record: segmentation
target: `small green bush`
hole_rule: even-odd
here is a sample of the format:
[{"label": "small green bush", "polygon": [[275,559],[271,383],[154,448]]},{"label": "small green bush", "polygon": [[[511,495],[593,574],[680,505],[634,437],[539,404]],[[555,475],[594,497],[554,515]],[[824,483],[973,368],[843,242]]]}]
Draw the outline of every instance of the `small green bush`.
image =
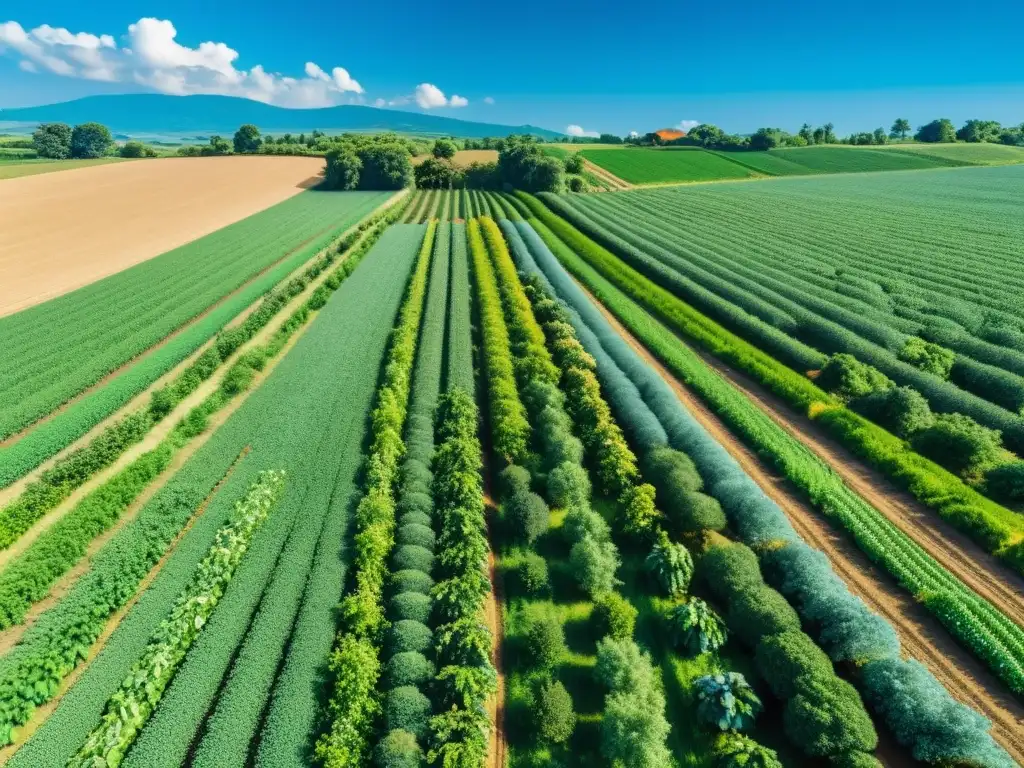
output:
[{"label": "small green bush", "polygon": [[851,408],[867,418],[903,438],[908,438],[917,432],[931,425],[935,419],[927,400],[918,392],[910,387],[903,386],[877,392],[851,401]]},{"label": "small green bush", "polygon": [[899,359],[924,371],[944,379],[948,379],[956,357],[952,351],[934,343],[926,341],[916,336],[908,337],[904,346],[897,355]]},{"label": "small green bush", "polygon": [[663,505],[663,510],[678,530],[684,533],[698,532],[706,530],[721,531],[725,529],[727,524],[726,517],[719,502],[712,497],[700,492],[692,491],[684,491],[665,501]]},{"label": "small green bush", "polygon": [[409,525],[421,525],[430,529],[433,523],[432,518],[428,514],[420,512],[407,512],[397,517],[396,522],[399,527],[403,527]]},{"label": "small green bush", "polygon": [[580,464],[569,462],[563,462],[548,475],[547,482],[548,497],[552,505],[561,508],[585,505],[589,503],[591,488],[587,472]]},{"label": "small green bush", "polygon": [[655,486],[662,497],[684,491],[699,491],[702,487],[702,480],[695,466],[690,458],[681,452],[666,446],[658,446],[647,452],[641,462],[641,468],[646,479]]},{"label": "small green bush", "polygon": [[392,569],[396,571],[401,570],[419,570],[425,573],[431,573],[434,557],[432,552],[424,547],[413,545],[397,547],[392,557]]},{"label": "small green bush", "polygon": [[592,613],[595,633],[596,637],[632,638],[638,611],[632,604],[617,592],[609,592],[596,600]]},{"label": "small green bush", "polygon": [[816,382],[821,388],[847,400],[854,398],[863,397],[872,393],[892,388],[894,384],[888,377],[872,366],[862,363],[850,354],[840,353],[831,356],[821,370]]},{"label": "small green bush", "polygon": [[709,548],[700,560],[698,568],[701,578],[716,598],[727,603],[733,595],[763,584],[758,557],[749,547],[738,543],[717,544]]},{"label": "small green bush", "polygon": [[503,497],[510,497],[521,493],[528,492],[531,488],[531,477],[529,471],[523,467],[512,464],[505,468],[499,475],[499,491]]},{"label": "small green bush", "polygon": [[413,512],[418,512],[426,515],[429,519],[433,511],[434,506],[432,497],[428,494],[424,492],[405,493],[400,498],[396,508],[398,517]]},{"label": "small green bush", "polygon": [[561,682],[548,679],[539,685],[535,694],[533,715],[536,731],[543,743],[560,744],[566,742],[571,737],[575,727],[576,717],[571,697],[565,687]]},{"label": "small green bush", "polygon": [[433,647],[434,638],[431,629],[424,623],[412,620],[400,620],[393,623],[389,628],[386,646],[389,653],[394,654],[411,651],[424,653]]},{"label": "small green bush", "polygon": [[783,714],[784,729],[790,740],[808,755],[814,757],[829,757],[851,752],[871,752],[877,747],[877,734],[856,690],[847,682],[833,676],[825,680],[802,678],[797,683],[797,695],[788,701]]},{"label": "small green bush", "polygon": [[526,630],[526,644],[530,660],[539,669],[550,670],[557,666],[566,653],[566,647],[563,628],[557,617],[550,615],[542,615],[532,617]]},{"label": "small green bush", "polygon": [[715,768],[784,768],[776,752],[739,733],[726,733],[719,736],[714,746],[713,755]]},{"label": "small green bush", "polygon": [[392,596],[389,605],[389,618],[393,621],[413,620],[425,624],[429,623],[433,607],[433,600],[429,596],[414,592],[408,592]]},{"label": "small green bush", "polygon": [[407,545],[419,546],[433,552],[435,545],[435,535],[431,527],[418,524],[412,524],[410,525],[403,525],[397,529],[395,542],[397,547]]},{"label": "small green bush", "polygon": [[542,596],[548,592],[550,587],[548,567],[545,559],[534,552],[528,552],[517,566],[516,573],[520,586],[527,595],[535,596]]},{"label": "small green bush", "polygon": [[386,688],[398,688],[404,686],[422,686],[434,678],[436,671],[434,665],[422,653],[414,651],[408,651],[393,655],[385,665],[383,677]]},{"label": "small green bush", "polygon": [[698,702],[697,715],[699,720],[722,731],[746,729],[751,726],[762,708],[761,702],[742,674],[734,672],[723,672],[716,674],[699,677],[694,683]]},{"label": "small green bush", "polygon": [[724,622],[707,603],[699,598],[693,597],[688,602],[675,606],[665,616],[670,636],[675,646],[685,654],[694,655],[716,650],[726,643],[727,631]]},{"label": "small green bush", "polygon": [[517,540],[531,544],[548,529],[550,522],[550,511],[542,498],[535,493],[528,491],[518,493],[509,498],[504,505],[504,514],[513,535]]},{"label": "small green bush", "polygon": [[427,574],[418,570],[403,570],[392,573],[391,582],[391,589],[393,594],[412,593],[417,593],[425,595],[430,595],[431,590],[434,585],[433,579]]},{"label": "small green bush", "polygon": [[755,661],[757,668],[776,696],[782,700],[788,700],[797,694],[796,683],[798,678],[812,678],[819,679],[833,677],[834,671],[830,659],[803,631],[788,631],[762,638],[756,647]]},{"label": "small green bush", "polygon": [[830,758],[830,764],[831,768],[882,768],[882,763],[870,753],[854,751],[845,753]]},{"label": "small green bush", "polygon": [[729,628],[744,642],[753,648],[763,636],[800,630],[800,621],[795,611],[781,594],[765,584],[734,596],[729,605],[728,622]]},{"label": "small green bush", "polygon": [[665,594],[678,597],[686,593],[692,578],[694,568],[692,558],[688,550],[681,543],[671,542],[665,532],[661,531],[658,539],[645,559],[645,568],[651,574]]},{"label": "small green bush", "polygon": [[402,686],[388,691],[385,696],[384,710],[387,727],[389,731],[398,729],[407,731],[421,740],[428,732],[428,722],[431,715],[431,704],[428,698],[417,688],[413,686]]},{"label": "small green bush", "polygon": [[994,498],[1010,502],[1018,502],[1024,500],[1024,461],[1014,461],[999,465],[988,471],[985,477],[986,492]]},{"label": "small green bush", "polygon": [[380,741],[374,753],[374,763],[377,768],[420,768],[423,762],[424,756],[415,736],[407,731],[401,730],[392,730]]},{"label": "small green bush", "polygon": [[937,415],[933,423],[913,436],[912,444],[919,452],[955,472],[980,471],[998,463],[1002,455],[1001,432],[982,426],[969,416],[954,413]]}]

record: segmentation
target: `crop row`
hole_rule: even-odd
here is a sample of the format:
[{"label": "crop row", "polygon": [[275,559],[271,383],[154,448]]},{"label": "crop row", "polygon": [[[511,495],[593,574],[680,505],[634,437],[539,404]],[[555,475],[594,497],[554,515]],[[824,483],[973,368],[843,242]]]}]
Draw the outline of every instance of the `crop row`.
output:
[{"label": "crop row", "polygon": [[[344,278],[359,259],[346,261],[288,322],[267,346],[275,355],[341,285],[341,295],[325,307],[324,319],[314,325],[268,379],[158,493],[92,559],[89,571],[77,580],[68,594],[27,629],[20,644],[0,660],[0,697],[8,725],[18,725],[53,695],[61,679],[84,659],[112,613],[121,609],[186,525],[190,526],[167,564],[105,645],[105,653],[87,668],[81,680],[93,680],[66,693],[61,707],[14,758],[32,766],[39,755],[72,754],[98,719],[104,703],[134,661],[166,609],[164,585],[180,577],[189,557],[204,550],[225,512],[216,495],[207,511],[191,522],[199,506],[240,455],[245,456],[230,479],[231,484],[254,476],[249,470],[283,468],[293,480],[282,502],[283,518],[292,521],[311,474],[323,473],[316,486],[326,506],[345,454],[336,447],[347,439],[357,446],[362,435],[358,406],[365,390],[368,403],[386,330],[388,306],[396,311],[400,287],[385,295],[380,275],[400,272],[411,259],[411,254],[381,245],[365,269],[355,271],[352,281]],[[341,386],[335,373],[348,363],[358,363]],[[267,553],[242,565],[262,566],[275,558]],[[289,531],[285,528],[269,545],[280,548]],[[362,297],[380,291],[380,301],[362,303]],[[25,690],[22,680],[40,680],[35,690]],[[322,367],[320,375],[309,376],[309,362]],[[213,648],[230,659],[234,646],[224,650]],[[309,402],[324,403],[324,408],[309,409]],[[261,368],[267,357],[254,360]],[[343,505],[334,514],[345,516]],[[335,455],[334,465],[323,460]],[[344,464],[351,475],[357,468]],[[217,642],[229,637],[217,633]],[[337,406],[348,398],[344,410]],[[317,463],[318,450],[325,456]]]},{"label": "crop row", "polygon": [[160,625],[140,659],[135,663],[118,691],[110,699],[100,723],[68,765],[77,768],[94,765],[98,762],[111,767],[119,765],[138,733],[145,724],[184,657],[209,618],[247,551],[253,535],[266,519],[280,494],[284,479],[283,474],[270,471],[261,474],[243,499],[238,501],[228,525],[218,531],[207,555],[197,568],[192,580],[175,601],[168,616]]},{"label": "crop row", "polygon": [[[739,538],[771,559],[772,572],[780,575],[777,583],[807,622],[819,628],[818,637],[834,662],[852,661],[861,665],[857,681],[869,705],[880,715],[900,742],[912,748],[920,759],[938,762],[951,758],[968,758],[990,766],[1007,766],[1007,758],[987,734],[988,722],[952,699],[921,665],[900,659],[898,642],[889,624],[869,612],[860,600],[852,596],[821,555],[813,551],[796,536],[781,510],[760,491],[732,459],[683,409],[667,384],[652,372],[608,323],[558,262],[560,258],[648,344],[657,341],[656,350],[669,343],[651,334],[651,323],[639,324],[640,313],[615,297],[610,286],[601,285],[597,277],[577,269],[579,260],[537,220],[518,226],[535,262],[523,266],[544,277],[558,296],[576,312],[574,325],[588,351],[596,358],[602,386],[626,421],[642,422],[645,411],[654,415],[672,444],[686,448],[709,488],[721,502]],[[715,408],[731,425],[736,418],[754,419],[753,406],[737,395],[727,409]],[[774,445],[756,445],[768,456],[795,449],[778,439]],[[758,423],[758,434],[773,432],[769,424]],[[946,739],[936,740],[934,736],[953,724]],[[630,393],[641,392],[644,409]],[[703,387],[693,385],[703,397],[710,393]],[[725,384],[719,384],[719,395],[727,394]],[[817,472],[827,483],[831,474]]]},{"label": "crop row", "polygon": [[549,212],[538,206],[537,214],[589,264],[678,333],[750,376],[827,428],[836,438],[905,487],[923,503],[1020,570],[1024,567],[1024,549],[1020,543],[1021,522],[1018,515],[977,493],[956,476],[911,450],[904,442],[846,407],[836,398],[824,392],[812,382],[730,332],[665,290],[636,272]]},{"label": "crop row", "polygon": [[452,224],[451,229],[451,268],[448,312],[446,378],[448,388],[457,386],[471,393],[475,391],[471,330],[472,322],[471,318],[472,296],[470,291],[467,228],[465,224]]},{"label": "crop row", "polygon": [[[0,320],[0,349],[8,364],[0,375],[0,401],[9,404],[0,410],[0,437],[10,436],[140,354],[274,264],[278,281],[386,199],[385,193],[331,193],[307,192],[180,248],[61,297]],[[273,284],[263,283],[240,304],[231,296],[232,313],[217,312],[221,325],[206,324],[204,338],[191,333],[191,349],[178,349],[177,361],[164,356],[164,370],[149,370],[150,382],[208,339],[216,330]],[[122,390],[122,403],[135,394]],[[289,264],[282,271],[281,259]]]}]

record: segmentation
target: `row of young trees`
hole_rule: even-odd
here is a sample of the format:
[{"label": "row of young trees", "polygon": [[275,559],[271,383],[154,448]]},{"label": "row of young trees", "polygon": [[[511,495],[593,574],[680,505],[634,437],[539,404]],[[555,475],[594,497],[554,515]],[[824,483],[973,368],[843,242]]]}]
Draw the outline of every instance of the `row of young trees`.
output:
[{"label": "row of young trees", "polygon": [[506,139],[495,140],[490,148],[498,150],[497,162],[484,163],[476,162],[465,168],[457,166],[453,161],[457,148],[456,142],[448,139],[439,139],[433,145],[430,157],[414,168],[416,187],[430,189],[465,188],[494,190],[515,188],[533,191],[561,191],[565,184],[565,165],[556,158],[545,155],[536,140],[530,136],[511,136]]},{"label": "row of young trees", "polygon": [[54,159],[93,159],[108,155],[114,146],[114,140],[108,128],[98,123],[91,122],[78,125],[73,128],[65,123],[48,123],[40,125],[33,134],[33,144],[39,157]]}]

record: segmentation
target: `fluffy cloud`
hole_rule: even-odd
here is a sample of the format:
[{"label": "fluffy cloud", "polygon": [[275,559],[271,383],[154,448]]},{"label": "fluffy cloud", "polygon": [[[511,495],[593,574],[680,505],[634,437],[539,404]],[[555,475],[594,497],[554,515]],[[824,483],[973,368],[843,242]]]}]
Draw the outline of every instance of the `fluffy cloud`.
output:
[{"label": "fluffy cloud", "polygon": [[297,78],[268,72],[259,64],[246,71],[234,65],[240,54],[225,43],[203,42],[194,49],[176,42],[177,30],[169,20],[143,18],[128,27],[125,46],[119,47],[111,34],[96,35],[43,25],[27,32],[15,21],[0,24],[0,52],[10,48],[20,58],[19,67],[28,72],[46,71],[60,76],[117,82],[132,82],[173,95],[212,94],[239,96],[282,106],[299,107],[328,106],[357,98],[364,89],[344,68],[335,67],[329,73],[312,62],[305,63],[305,77]]},{"label": "fluffy cloud", "polygon": [[490,105],[494,105],[496,100],[492,97],[488,96],[483,99],[483,100],[485,104]]},{"label": "fluffy cloud", "polygon": [[678,128],[683,131],[688,132],[701,123],[701,121],[695,120],[682,120],[679,124]]},{"label": "fluffy cloud", "polygon": [[595,131],[586,131],[579,125],[571,124],[566,127],[565,133],[570,136],[575,137],[591,137],[595,138],[600,136],[599,132]]},{"label": "fluffy cloud", "polygon": [[[420,83],[415,89],[411,99],[422,109],[427,110],[435,108],[447,107],[458,108],[467,106],[470,102],[465,98],[454,94],[449,100],[445,95],[436,85],[428,83]],[[400,97],[390,101],[389,105],[397,106],[407,103],[411,97]]]},{"label": "fluffy cloud", "polygon": [[638,131],[634,130],[633,130],[629,132],[629,137],[632,138],[637,138],[640,136],[639,135]]}]

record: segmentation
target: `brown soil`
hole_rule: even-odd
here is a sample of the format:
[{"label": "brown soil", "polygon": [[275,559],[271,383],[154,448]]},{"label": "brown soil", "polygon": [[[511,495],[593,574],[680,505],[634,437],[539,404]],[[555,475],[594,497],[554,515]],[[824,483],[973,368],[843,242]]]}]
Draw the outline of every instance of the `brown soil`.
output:
[{"label": "brown soil", "polygon": [[[941,624],[894,581],[879,572],[876,566],[842,533],[831,527],[772,467],[741,443],[718,417],[676,379],[604,306],[594,301],[614,328],[672,387],[683,404],[785,513],[799,534],[813,547],[825,553],[848,588],[895,627],[905,653],[925,665],[954,697],[985,715],[993,722],[992,734],[1017,762],[1024,762],[1024,706],[974,657],[954,641]],[[898,499],[853,458],[830,452],[822,457],[859,493],[877,508],[901,506]],[[815,452],[818,436],[807,432],[816,425],[796,426],[796,419],[760,393],[741,387],[750,398]],[[1018,595],[1018,599],[994,603],[1013,616],[1020,615],[1019,591],[989,575],[990,593],[1007,596]],[[953,572],[971,557],[958,552],[951,563],[938,551],[931,554]],[[710,365],[723,372],[721,363],[710,358]],[[984,576],[971,568],[978,580],[985,581]],[[955,551],[955,545],[947,542],[945,546]],[[907,532],[914,536],[913,522]]]},{"label": "brown soil", "polygon": [[182,245],[293,196],[314,183],[324,161],[315,157],[246,157],[172,158],[146,162],[117,163],[7,180],[0,187],[0,219],[6,223],[0,230],[0,317],[70,291]]},{"label": "brown soil", "polygon": [[584,168],[615,189],[632,189],[633,185],[618,177],[587,159],[584,159]]},{"label": "brown soil", "polygon": [[[507,761],[507,733],[505,724],[506,710],[506,677],[503,665],[503,651],[504,639],[502,607],[504,603],[503,588],[497,565],[498,561],[492,546],[488,553],[488,572],[491,588],[485,603],[485,620],[494,640],[492,660],[497,676],[497,690],[488,708],[494,724],[491,734],[487,760],[487,768],[504,768]],[[487,513],[489,541],[494,541],[493,530],[497,518],[498,504],[493,495],[493,485],[488,458],[491,453],[486,438],[482,455],[483,496]]]},{"label": "brown soil", "polygon": [[[452,161],[456,166],[463,167],[467,167],[473,163],[487,163],[496,162],[498,158],[498,151],[492,149],[488,150],[463,150],[457,151]],[[429,154],[415,156],[412,161],[414,165],[419,165],[432,156]]]}]

